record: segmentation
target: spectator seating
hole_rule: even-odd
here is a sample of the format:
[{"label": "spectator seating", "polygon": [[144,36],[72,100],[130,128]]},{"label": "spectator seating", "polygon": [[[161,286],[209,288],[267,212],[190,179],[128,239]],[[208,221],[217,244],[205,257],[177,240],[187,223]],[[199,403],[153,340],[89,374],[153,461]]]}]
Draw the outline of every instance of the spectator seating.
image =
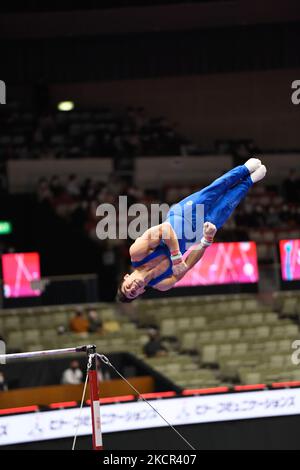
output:
[{"label": "spectator seating", "polygon": [[[119,313],[116,305],[103,303],[86,306],[97,310],[103,322],[104,333],[58,334],[57,327],[67,326],[76,306],[61,306],[2,311],[0,315],[0,333],[5,339],[9,350],[33,350],[70,347],[83,343],[96,343],[99,352],[105,353],[126,351],[136,355],[180,386],[188,388],[204,388],[237,383],[248,384],[300,380],[299,368],[293,364],[291,359],[293,341],[300,338],[298,319],[300,308],[300,292],[295,291],[288,293],[276,293],[270,304],[259,300],[257,296],[251,294],[172,298],[145,300],[137,300],[135,306],[138,326],[125,315]],[[147,328],[154,324],[159,327],[162,339],[167,346],[168,352],[166,356],[147,358],[143,355],[143,346],[147,341]]]},{"label": "spectator seating", "polygon": [[180,135],[176,128],[176,124],[171,123],[164,117],[149,117],[143,108],[111,109],[107,107],[66,112],[50,111],[40,115],[17,108],[13,109],[8,106],[6,110],[1,113],[0,122],[2,133],[0,137],[0,151],[5,159],[23,159],[34,158],[38,159],[53,158],[76,158],[110,156],[114,157],[123,155],[131,157],[137,155],[173,155],[181,153],[181,146],[184,145],[186,150],[191,146],[188,140]]},{"label": "spectator seating", "polygon": [[[237,383],[243,383],[248,384],[260,382],[267,383],[278,381],[298,380],[300,376],[299,371],[291,359],[293,341],[300,338],[299,325],[289,318],[281,318],[282,314],[286,315],[287,304],[290,308],[288,312],[294,312],[300,304],[300,293],[294,297],[287,296],[282,304],[282,310],[278,313],[273,305],[267,305],[258,301],[256,297],[244,295],[236,296],[220,296],[171,300],[167,303],[162,302],[160,310],[149,301],[148,307],[143,308],[143,320],[159,324],[162,337],[176,335],[180,341],[180,351],[185,354],[192,351],[196,355],[198,364],[201,369],[208,370],[220,384]],[[178,372],[177,377],[177,384],[181,381],[183,377]],[[194,382],[187,381],[185,386],[192,386]]]}]

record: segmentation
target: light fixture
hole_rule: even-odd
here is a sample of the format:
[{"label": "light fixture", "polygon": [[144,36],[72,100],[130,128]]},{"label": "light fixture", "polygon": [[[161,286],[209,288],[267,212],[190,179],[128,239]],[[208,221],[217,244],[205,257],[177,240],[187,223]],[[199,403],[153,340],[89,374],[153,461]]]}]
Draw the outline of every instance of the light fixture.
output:
[{"label": "light fixture", "polygon": [[57,107],[59,111],[64,111],[64,112],[73,110],[74,108],[74,102],[72,101],[63,101],[58,103]]}]

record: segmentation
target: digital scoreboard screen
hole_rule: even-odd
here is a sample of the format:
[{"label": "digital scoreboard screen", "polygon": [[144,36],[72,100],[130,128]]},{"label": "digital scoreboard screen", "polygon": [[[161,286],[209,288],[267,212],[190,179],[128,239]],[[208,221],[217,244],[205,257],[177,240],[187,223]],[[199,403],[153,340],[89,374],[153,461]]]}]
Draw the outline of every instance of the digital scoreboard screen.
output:
[{"label": "digital scoreboard screen", "polygon": [[257,283],[259,278],[256,243],[251,241],[245,242],[215,243],[207,249],[203,257],[180,281],[176,283],[175,287],[184,287],[208,285],[240,284]]},{"label": "digital scoreboard screen", "polygon": [[34,252],[32,253],[15,253],[2,255],[2,270],[3,274],[4,296],[6,298],[37,297],[41,295],[41,291],[36,288],[34,284],[40,281],[40,258],[39,253]]},{"label": "digital scoreboard screen", "polygon": [[300,280],[300,239],[296,239],[292,240],[282,240],[279,242],[282,280],[285,281],[295,281]]}]

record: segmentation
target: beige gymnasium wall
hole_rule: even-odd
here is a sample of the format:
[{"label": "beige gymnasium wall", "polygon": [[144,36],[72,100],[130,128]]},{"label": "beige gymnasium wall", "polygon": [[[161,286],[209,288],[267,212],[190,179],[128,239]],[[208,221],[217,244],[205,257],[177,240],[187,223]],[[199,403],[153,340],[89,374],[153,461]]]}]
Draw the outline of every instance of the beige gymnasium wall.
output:
[{"label": "beige gymnasium wall", "polygon": [[293,70],[213,74],[165,78],[81,83],[68,85],[58,84],[51,86],[52,101],[71,98],[77,103],[88,106],[107,105],[115,107],[132,105],[145,107],[150,115],[166,115],[169,119],[179,122],[182,131],[205,148],[211,148],[216,138],[254,138],[261,148],[287,149],[300,148],[300,106],[293,105],[291,101],[291,83],[296,79],[300,80],[300,69]]}]

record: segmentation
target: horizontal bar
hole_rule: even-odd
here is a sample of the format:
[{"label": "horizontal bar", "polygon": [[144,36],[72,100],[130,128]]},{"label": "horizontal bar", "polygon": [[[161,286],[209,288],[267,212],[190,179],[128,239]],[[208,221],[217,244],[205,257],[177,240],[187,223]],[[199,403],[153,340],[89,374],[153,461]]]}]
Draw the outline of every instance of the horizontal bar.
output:
[{"label": "horizontal bar", "polygon": [[91,347],[89,346],[82,346],[78,347],[69,348],[61,349],[55,349],[51,350],[37,351],[18,353],[0,355],[0,364],[4,364],[6,362],[10,360],[17,359],[24,359],[38,357],[51,356],[63,354],[77,353],[81,352],[85,352]]}]

